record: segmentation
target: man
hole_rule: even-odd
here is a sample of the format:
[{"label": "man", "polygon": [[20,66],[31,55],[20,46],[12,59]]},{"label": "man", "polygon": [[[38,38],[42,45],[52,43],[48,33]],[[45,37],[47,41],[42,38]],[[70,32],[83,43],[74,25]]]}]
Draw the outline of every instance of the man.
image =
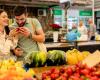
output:
[{"label": "man", "polygon": [[88,35],[90,40],[95,40],[95,37],[96,27],[93,23],[93,19],[91,17],[88,21],[89,26],[88,31]]},{"label": "man", "polygon": [[25,7],[17,6],[14,10],[15,19],[13,24],[10,26],[14,28],[11,30],[14,37],[16,34],[18,37],[18,46],[14,51],[15,55],[19,57],[18,58],[24,59],[22,58],[25,57],[27,54],[32,52],[33,51],[39,51],[39,49],[37,43],[38,42],[44,42],[45,40],[45,36],[43,31],[41,25],[37,19],[33,18],[27,18],[27,14],[26,9]]}]

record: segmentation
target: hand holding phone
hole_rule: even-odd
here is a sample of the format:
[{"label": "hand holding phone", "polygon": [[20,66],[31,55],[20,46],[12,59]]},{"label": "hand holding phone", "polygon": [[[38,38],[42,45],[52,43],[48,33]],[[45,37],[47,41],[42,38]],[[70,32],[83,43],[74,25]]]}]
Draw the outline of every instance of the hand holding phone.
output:
[{"label": "hand holding phone", "polygon": [[18,28],[16,28],[17,33],[20,29],[19,26]]},{"label": "hand holding phone", "polygon": [[9,32],[9,36],[16,36],[18,33],[19,32],[15,29],[14,29]]},{"label": "hand holding phone", "polygon": [[24,27],[20,27],[16,29],[16,31],[26,37],[28,37],[30,34],[30,30],[28,28]]}]

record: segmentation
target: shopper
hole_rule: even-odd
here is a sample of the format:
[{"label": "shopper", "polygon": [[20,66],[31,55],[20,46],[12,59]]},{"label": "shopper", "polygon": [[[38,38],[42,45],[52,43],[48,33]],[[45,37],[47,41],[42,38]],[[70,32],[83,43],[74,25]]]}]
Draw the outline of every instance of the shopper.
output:
[{"label": "shopper", "polygon": [[[24,60],[24,59],[27,54],[32,52],[33,51],[39,51],[39,49],[37,43],[38,42],[43,42],[45,41],[45,37],[44,33],[42,29],[42,27],[38,20],[35,18],[29,18],[27,17],[27,13],[26,8],[21,6],[17,6],[16,8],[15,6],[14,12],[15,18],[14,23],[10,26],[14,29],[10,30],[13,32],[18,32],[18,45],[16,49],[14,50],[15,54],[18,58],[18,60]],[[21,51],[21,56],[20,54]]]},{"label": "shopper", "polygon": [[96,25],[93,24],[93,21],[91,17],[88,21],[89,26],[88,31],[88,35],[90,39],[91,40],[95,40],[95,35],[96,29]]},{"label": "shopper", "polygon": [[84,24],[82,20],[80,20],[79,23],[78,30],[81,34],[82,35],[87,35],[87,28]]},{"label": "shopper", "polygon": [[79,31],[81,35],[79,39],[77,40],[88,40],[88,37],[87,28],[84,24],[82,20],[79,21],[78,31]]},{"label": "shopper", "polygon": [[72,29],[69,29],[67,34],[65,35],[66,39],[66,40],[71,41],[76,41],[79,36],[80,38],[80,34],[78,30],[77,31],[77,26],[74,22],[72,25]]},{"label": "shopper", "polygon": [[7,59],[11,58],[11,55],[13,57],[10,53],[10,49],[14,48],[13,49],[16,47],[17,43],[17,36],[15,37],[11,37],[11,35],[9,35],[10,30],[9,32],[8,21],[9,21],[8,16],[6,12],[7,11],[5,11],[2,9],[0,9],[0,60]]},{"label": "shopper", "polygon": [[73,30],[72,32],[72,28],[71,30],[70,28],[65,36],[66,40],[70,42],[72,41],[76,41],[77,39],[77,35]]}]

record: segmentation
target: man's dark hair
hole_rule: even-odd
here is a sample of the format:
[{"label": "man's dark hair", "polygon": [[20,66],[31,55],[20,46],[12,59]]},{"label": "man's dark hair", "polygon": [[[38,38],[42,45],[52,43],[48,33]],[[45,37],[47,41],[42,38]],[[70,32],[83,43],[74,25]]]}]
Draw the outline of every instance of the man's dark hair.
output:
[{"label": "man's dark hair", "polygon": [[15,16],[19,16],[23,14],[26,14],[27,12],[27,11],[26,7],[22,6],[16,6],[14,10],[14,14]]},{"label": "man's dark hair", "polygon": [[0,14],[3,12],[5,12],[5,10],[1,9],[0,10]]}]

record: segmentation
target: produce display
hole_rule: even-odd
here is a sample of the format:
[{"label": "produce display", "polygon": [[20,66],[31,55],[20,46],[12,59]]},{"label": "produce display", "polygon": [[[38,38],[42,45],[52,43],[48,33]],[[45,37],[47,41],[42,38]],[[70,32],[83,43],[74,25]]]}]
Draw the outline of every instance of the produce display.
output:
[{"label": "produce display", "polygon": [[27,66],[29,63],[29,67],[40,67],[45,66],[47,57],[47,54],[45,52],[39,51],[33,51],[33,52],[27,55],[25,59]]},{"label": "produce display", "polygon": [[[69,50],[65,52],[61,50],[51,50],[46,53],[41,51],[35,51],[29,54],[25,57],[25,61],[24,63],[28,64],[29,69],[26,69],[26,67],[21,61],[17,61],[15,62],[12,58],[7,60],[0,61],[0,80],[100,80],[99,77],[100,79],[100,64],[95,65],[97,66],[90,67],[85,64],[82,63],[82,61],[88,58],[91,53],[87,51],[83,51],[81,52],[76,49],[72,49],[74,50]],[[98,51],[98,52],[99,55],[100,51]],[[95,52],[96,53],[97,55],[97,52]]]},{"label": "produce display", "polygon": [[68,66],[60,68],[61,69],[53,68],[47,71],[42,73],[42,79],[40,80],[100,80],[100,64],[99,64],[94,67],[89,68],[91,67],[89,67],[85,64],[78,63],[78,64],[72,66]]},{"label": "produce display", "polygon": [[48,51],[47,60],[47,66],[62,65],[66,64],[65,52],[60,50],[50,50],[52,51]]},{"label": "produce display", "polygon": [[68,50],[66,53],[66,60],[68,64],[73,65],[71,64],[76,64],[86,58],[90,53],[91,52],[85,51],[81,52],[76,49],[72,49],[74,50]]},{"label": "produce display", "polygon": [[28,64],[25,66],[30,67],[36,67],[51,66],[55,66],[59,65],[70,64],[71,65],[76,64],[86,58],[90,53],[91,52],[85,51],[81,52],[76,49],[72,49],[74,50],[69,50],[66,52],[65,52],[61,50],[50,50],[46,53],[41,51],[34,51],[26,56],[25,59],[26,62],[24,63]]},{"label": "produce display", "polygon": [[35,74],[33,70],[33,69],[30,68],[27,72],[23,67],[23,66],[22,62],[18,62],[20,61],[16,62],[12,59],[8,59],[10,60],[5,60],[0,62],[0,80],[37,80],[32,77],[36,75]]}]

